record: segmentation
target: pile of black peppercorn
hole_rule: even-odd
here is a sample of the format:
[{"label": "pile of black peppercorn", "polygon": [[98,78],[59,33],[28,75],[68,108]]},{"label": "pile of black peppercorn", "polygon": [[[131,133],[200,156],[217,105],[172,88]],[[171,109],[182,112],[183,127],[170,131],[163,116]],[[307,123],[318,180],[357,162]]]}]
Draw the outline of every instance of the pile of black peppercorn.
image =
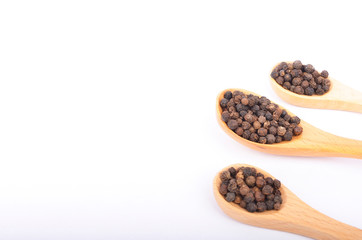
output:
[{"label": "pile of black peppercorn", "polygon": [[313,95],[322,95],[329,91],[331,84],[330,80],[328,78],[328,73],[325,69],[320,73],[317,71],[315,69],[311,64],[303,65],[300,60],[297,60],[292,63],[283,62],[273,69],[271,76],[276,82],[284,88],[297,94],[310,96]]},{"label": "pile of black peppercorn", "polygon": [[222,182],[220,185],[219,192],[224,196],[226,201],[238,204],[243,208],[250,212],[263,212],[267,210],[279,210],[282,203],[282,198],[280,190],[281,184],[279,180],[266,177],[261,173],[257,173],[256,168],[244,167],[240,167],[238,170],[232,167],[227,170],[220,173],[220,178]]},{"label": "pile of black peppercorn", "polygon": [[224,97],[220,102],[222,113],[221,117],[228,127],[238,135],[248,140],[263,144],[268,144],[279,143],[283,141],[291,141],[293,136],[301,135],[303,128],[299,126],[300,120],[297,116],[291,116],[285,111],[265,97],[259,97],[251,94],[247,95],[237,90],[233,92],[229,91],[225,92]]}]

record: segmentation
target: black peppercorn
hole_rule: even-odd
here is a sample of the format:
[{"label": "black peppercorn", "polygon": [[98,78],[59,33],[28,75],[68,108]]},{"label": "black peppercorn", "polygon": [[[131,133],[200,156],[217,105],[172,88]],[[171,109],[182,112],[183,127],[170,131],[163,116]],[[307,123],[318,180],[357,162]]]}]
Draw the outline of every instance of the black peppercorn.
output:
[{"label": "black peppercorn", "polygon": [[227,184],[223,182],[224,183],[221,183],[219,190],[220,194],[225,195],[227,194],[228,190],[227,189],[228,185]]},{"label": "black peppercorn", "polygon": [[224,122],[228,122],[230,118],[230,113],[228,111],[224,111],[222,114],[222,119]]},{"label": "black peppercorn", "polygon": [[224,108],[227,107],[228,99],[224,98],[220,101],[220,106]]},{"label": "black peppercorn", "polygon": [[273,185],[274,182],[272,178],[271,177],[267,177],[266,179],[265,177],[266,184],[271,185]]},{"label": "black peppercorn", "polygon": [[264,203],[266,203],[267,209],[268,210],[273,210],[274,208],[274,201],[268,200]]},{"label": "black peppercorn", "polygon": [[247,193],[243,199],[246,203],[249,203],[254,201],[255,199],[254,194],[252,192],[248,192],[250,193]]},{"label": "black peppercorn", "polygon": [[260,191],[256,191],[255,195],[255,199],[258,203],[259,202],[265,201],[265,195],[259,190]]},{"label": "black peppercorn", "polygon": [[227,122],[228,127],[232,130],[234,130],[238,128],[238,124],[236,120],[232,119]]},{"label": "black peppercorn", "polygon": [[224,99],[225,98],[229,100],[232,98],[232,92],[230,91],[226,91],[224,95]]},{"label": "black peppercorn", "polygon": [[262,137],[268,136],[267,135],[268,132],[267,129],[264,128],[260,128],[259,130],[258,128],[258,135]]},{"label": "black peppercorn", "polygon": [[248,186],[244,185],[242,186],[241,186],[239,191],[242,196],[244,196],[248,194],[250,190]]},{"label": "black peppercorn", "polygon": [[287,141],[291,141],[292,139],[293,133],[289,131],[287,131],[283,137],[283,140]]},{"label": "black peppercorn", "polygon": [[274,190],[272,186],[269,185],[265,185],[262,189],[262,193],[265,195],[267,195],[272,194]]},{"label": "black peppercorn", "polygon": [[257,211],[259,212],[263,212],[267,210],[267,206],[265,202],[258,202],[257,205]]},{"label": "black peppercorn", "polygon": [[262,177],[257,177],[256,180],[256,186],[260,188],[263,188],[265,186],[266,182],[264,178]]},{"label": "black peppercorn", "polygon": [[228,192],[226,195],[226,201],[231,202],[233,202],[235,199],[235,195],[236,197],[235,193],[231,192]]},{"label": "black peppercorn", "polygon": [[221,171],[220,178],[223,182],[228,181],[231,179],[231,175],[229,171],[223,171],[222,173]]},{"label": "black peppercorn", "polygon": [[301,69],[303,65],[302,64],[300,60],[297,60],[293,62],[293,67],[296,69]]},{"label": "black peppercorn", "polygon": [[278,179],[274,179],[273,184],[275,189],[279,189],[281,187],[281,183]]},{"label": "black peppercorn", "polygon": [[257,205],[255,203],[251,202],[249,203],[247,203],[246,208],[247,211],[251,212],[255,212],[257,209]]},{"label": "black peppercorn", "polygon": [[250,187],[254,187],[255,185],[256,180],[254,176],[248,176],[245,181],[248,186]]},{"label": "black peppercorn", "polygon": [[320,75],[325,78],[328,78],[329,75],[327,71],[325,70],[323,70]]},{"label": "black peppercorn", "polygon": [[268,144],[272,144],[275,143],[275,136],[271,134],[269,134],[266,136],[267,142]]}]

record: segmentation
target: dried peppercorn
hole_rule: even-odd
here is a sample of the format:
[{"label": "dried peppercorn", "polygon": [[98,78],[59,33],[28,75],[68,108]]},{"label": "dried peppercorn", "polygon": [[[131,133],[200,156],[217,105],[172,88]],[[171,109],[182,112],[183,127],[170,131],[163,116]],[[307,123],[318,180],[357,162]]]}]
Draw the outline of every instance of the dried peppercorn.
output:
[{"label": "dried peppercorn", "polygon": [[267,206],[265,202],[258,202],[257,205],[257,211],[259,212],[263,212],[267,210]]},{"label": "dried peppercorn", "polygon": [[220,174],[221,183],[219,189],[220,194],[224,197],[226,201],[236,204],[250,212],[262,212],[267,210],[280,209],[282,203],[282,199],[280,190],[281,184],[279,180],[266,177],[254,168],[246,167],[240,167],[236,169],[234,167],[230,167],[227,171],[222,171]]},{"label": "dried peppercorn", "polygon": [[248,186],[250,187],[254,187],[256,180],[254,176],[251,176],[247,177],[245,181]]},{"label": "dried peppercorn", "polygon": [[255,212],[257,209],[257,205],[255,203],[251,202],[249,203],[247,203],[246,208],[247,211],[251,212]]},{"label": "dried peppercorn", "polygon": [[220,186],[219,190],[220,194],[225,195],[227,194],[228,190],[227,191],[228,186],[224,181]]},{"label": "dried peppercorn", "polygon": [[232,202],[234,201],[236,196],[235,193],[231,192],[228,192],[226,195],[225,199],[227,200],[225,201]]},{"label": "dried peppercorn", "polygon": [[222,173],[221,171],[220,178],[223,182],[228,181],[231,179],[231,175],[229,171],[223,171]]},{"label": "dried peppercorn", "polygon": [[272,186],[269,185],[265,185],[262,189],[262,193],[265,195],[267,195],[272,194],[274,190]]},{"label": "dried peppercorn", "polygon": [[237,184],[235,179],[231,179],[229,182],[228,186],[228,190],[229,192],[233,192],[233,193],[237,192],[238,188],[237,189]]},{"label": "dried peppercorn", "polygon": [[232,130],[236,130],[238,128],[238,124],[236,120],[232,119],[230,119],[227,123],[228,127]]},{"label": "dried peppercorn", "polygon": [[224,95],[224,98],[230,100],[232,97],[232,92],[230,91],[226,91]]},{"label": "dried peppercorn", "polygon": [[325,69],[320,73],[310,64],[303,65],[300,60],[297,60],[292,63],[287,63],[287,69],[283,69],[280,64],[272,70],[271,77],[280,85],[284,88],[297,94],[311,96],[316,94],[318,95],[322,95],[329,91],[330,87],[330,81],[328,78],[329,74]]}]

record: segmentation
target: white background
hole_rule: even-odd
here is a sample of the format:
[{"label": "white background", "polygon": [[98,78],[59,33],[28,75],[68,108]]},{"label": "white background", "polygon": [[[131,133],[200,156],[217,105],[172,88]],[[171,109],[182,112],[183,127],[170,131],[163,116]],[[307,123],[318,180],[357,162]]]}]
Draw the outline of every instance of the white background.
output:
[{"label": "white background", "polygon": [[362,140],[362,114],[327,110],[306,109],[289,105],[277,97],[268,83],[270,70],[276,62],[300,59],[305,63],[311,63],[319,70],[327,69],[332,77],[362,92],[361,59],[361,29],[362,17],[358,1],[348,1],[338,4],[326,1],[129,1],[1,1],[0,9],[0,239],[282,239],[306,239],[297,235],[253,227],[235,221],[224,214],[214,200],[212,192],[212,179],[220,169],[233,163],[247,163],[262,168],[281,180],[286,186],[312,207],[333,218],[362,229],[361,160],[342,158],[319,158],[291,157],[270,155],[251,150],[228,137],[217,124],[215,116],[215,103],[218,92],[229,87],[244,88],[266,96],[290,110],[312,125],[337,135]]}]

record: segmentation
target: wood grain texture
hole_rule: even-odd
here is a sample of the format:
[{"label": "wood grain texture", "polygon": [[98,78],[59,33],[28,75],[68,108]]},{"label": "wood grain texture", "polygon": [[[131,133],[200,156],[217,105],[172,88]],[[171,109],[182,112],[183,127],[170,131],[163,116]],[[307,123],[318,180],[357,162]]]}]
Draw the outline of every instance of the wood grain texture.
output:
[{"label": "wood grain texture", "polygon": [[[242,89],[237,89],[234,88],[230,89],[226,89],[219,94],[217,98],[216,109],[218,122],[222,129],[231,137],[238,142],[255,150],[273,154],[281,155],[304,156],[340,157],[345,157],[362,159],[362,141],[354,140],[337,136],[323,131],[313,126],[302,120],[300,124],[303,128],[303,133],[299,136],[293,136],[292,141],[284,141],[280,143],[268,144],[262,144],[253,142],[245,139],[239,136],[231,130],[221,118],[222,109],[219,103],[226,91],[233,91],[238,90],[247,94],[251,94],[259,96],[258,94]],[[287,111],[292,116],[296,115],[279,105],[281,107]]]},{"label": "wood grain texture", "polygon": [[[347,86],[336,80],[330,77],[327,78],[331,80],[331,87],[329,91],[323,95],[320,96],[316,95],[311,96],[301,95],[297,94],[285,89],[281,86],[270,76],[270,81],[272,88],[280,98],[289,103],[297,106],[310,108],[327,109],[341,110],[362,113],[362,93],[352,88]],[[280,64],[278,63],[273,69]]]},{"label": "wood grain texture", "polygon": [[[213,190],[215,199],[222,210],[229,216],[234,219],[243,223],[259,227],[294,233],[316,239],[331,240],[341,239],[352,240],[362,239],[362,230],[352,226],[342,223],[319,212],[308,205],[301,200],[282,184],[280,190],[282,194],[283,202],[279,211],[274,210],[258,213],[259,212],[251,213],[242,208],[238,204],[227,202],[219,192],[219,188],[221,181],[219,177],[220,171],[215,177],[213,183]],[[234,164],[223,169],[222,171],[227,169],[232,166],[238,168],[242,166],[249,167],[254,167],[246,164]],[[255,167],[258,171],[262,173],[267,177],[275,178],[265,171]]]}]

